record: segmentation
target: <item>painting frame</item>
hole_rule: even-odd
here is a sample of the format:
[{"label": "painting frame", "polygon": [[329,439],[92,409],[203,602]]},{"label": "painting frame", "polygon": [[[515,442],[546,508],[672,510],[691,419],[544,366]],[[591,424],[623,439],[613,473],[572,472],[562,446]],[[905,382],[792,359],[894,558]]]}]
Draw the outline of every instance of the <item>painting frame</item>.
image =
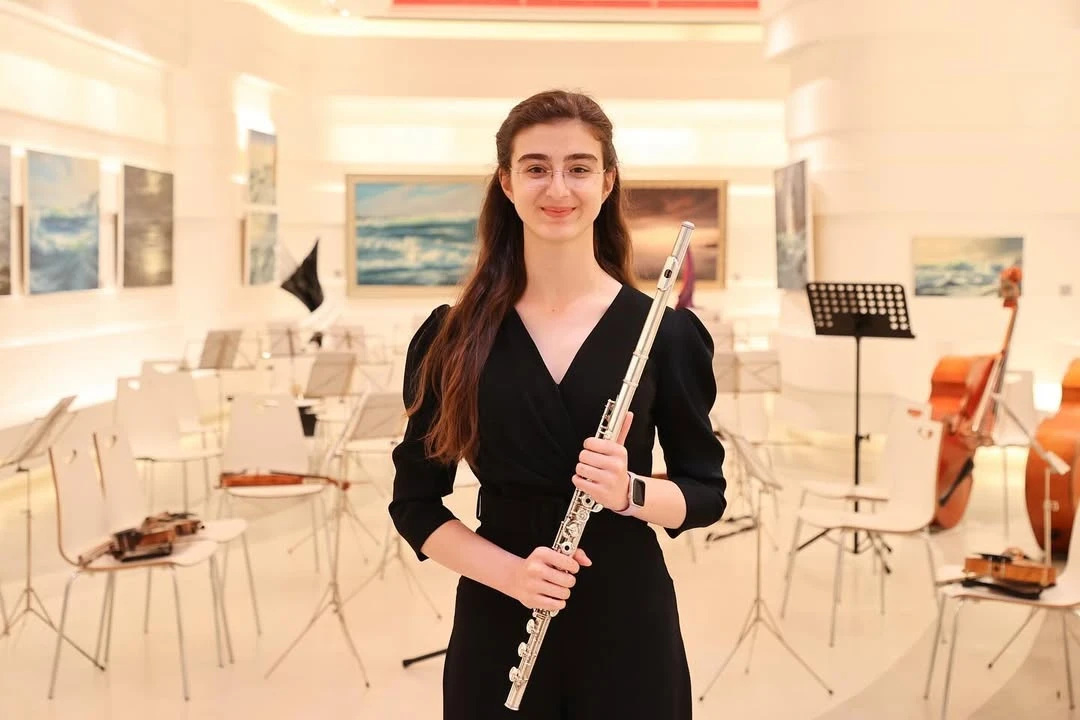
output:
[{"label": "painting frame", "polygon": [[[910,237],[912,297],[933,298],[973,298],[998,297],[1001,270],[1014,265],[1022,269],[1026,245],[1024,233],[987,234],[983,233],[916,233]],[[1023,283],[1019,292],[1023,295]]]},{"label": "painting frame", "polygon": [[[815,239],[813,217],[813,205],[807,161],[803,159],[774,169],[773,174],[774,206],[774,239],[776,254],[776,284],[778,290],[804,292],[807,284],[815,281]],[[793,233],[789,224],[795,228]]]},{"label": "painting frame", "polygon": [[[126,289],[147,289],[172,287],[176,282],[175,269],[176,244],[175,223],[175,173],[130,164],[126,164],[121,168],[118,198],[121,210],[120,219],[117,225],[116,280],[116,287]],[[129,193],[134,189],[129,186],[129,177],[141,173],[149,175],[158,175],[168,180],[167,203],[168,216],[167,221],[168,271],[167,282],[145,282],[138,284],[130,284],[131,280],[128,276],[129,253],[128,240],[128,233],[134,223],[129,205]],[[147,217],[142,217],[141,222],[148,222]],[[163,218],[150,218],[159,221]]]},{"label": "painting frame", "polygon": [[[22,294],[29,297],[100,291],[106,288],[106,274],[103,267],[103,238],[102,225],[104,217],[101,198],[102,189],[101,164],[100,157],[65,153],[51,150],[27,149],[21,169],[24,196],[20,231],[18,239],[22,249],[21,266]],[[55,289],[34,289],[35,271],[44,272],[50,268],[37,268],[33,267],[35,219],[40,198],[36,197],[33,161],[35,157],[58,161],[70,161],[73,169],[77,164],[85,163],[84,170],[90,171],[92,182],[84,189],[92,197],[93,214],[88,216],[87,227],[93,240],[93,285],[84,287],[63,287]],[[72,190],[74,183],[61,185],[62,189]],[[90,196],[82,202],[90,204]],[[70,279],[70,273],[65,271],[64,276]],[[62,252],[60,259],[64,259]]]},{"label": "painting frame", "polygon": [[471,273],[475,263],[478,241],[474,233],[471,240],[470,260],[465,264],[461,279],[457,284],[387,283],[361,283],[358,274],[358,258],[359,242],[356,200],[356,186],[361,185],[447,185],[476,184],[476,198],[467,208],[474,222],[478,220],[485,192],[492,177],[492,173],[422,174],[384,174],[348,173],[345,177],[345,234],[344,241],[346,285],[347,296],[371,298],[384,297],[441,297],[457,294]]},{"label": "painting frame", "polygon": [[15,294],[15,249],[19,241],[13,229],[13,224],[15,206],[12,201],[14,170],[13,154],[9,145],[0,144],[0,297],[6,297]]},{"label": "painting frame", "polygon": [[[632,240],[635,230],[634,213],[632,196],[634,190],[705,190],[716,193],[716,227],[718,248],[715,257],[715,270],[708,275],[702,275],[702,255],[694,252],[695,289],[711,291],[727,289],[728,218],[729,212],[729,181],[725,179],[648,179],[624,180],[622,185],[628,201],[627,218]],[[643,289],[655,289],[657,279],[639,271],[638,248],[635,241],[635,253],[634,269],[636,284]],[[670,237],[663,248],[664,258],[669,254],[679,231],[680,223],[684,220],[695,220],[691,217],[673,217],[670,224]],[[690,247],[693,252],[701,235],[695,227],[695,234],[691,236]],[[676,286],[681,286],[682,270]]]},{"label": "painting frame", "polygon": [[263,207],[277,207],[278,153],[278,138],[276,134],[248,128],[246,156],[247,164],[246,204]]},{"label": "painting frame", "polygon": [[[280,214],[274,209],[251,208],[245,211],[242,222],[241,265],[241,285],[245,287],[259,287],[276,284],[279,280],[277,273],[277,257],[281,242]],[[263,281],[255,282],[251,281],[252,265],[252,244],[255,240],[255,233],[258,228],[252,219],[257,216],[265,216],[272,220],[273,245],[270,251],[271,262],[269,277]]]}]

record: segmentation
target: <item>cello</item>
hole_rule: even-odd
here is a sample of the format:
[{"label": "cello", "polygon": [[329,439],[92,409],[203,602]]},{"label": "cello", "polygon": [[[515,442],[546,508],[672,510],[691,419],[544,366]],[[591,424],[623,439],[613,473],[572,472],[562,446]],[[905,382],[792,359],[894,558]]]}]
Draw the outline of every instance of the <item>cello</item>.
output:
[{"label": "cello", "polygon": [[1015,325],[1022,274],[1020,268],[1013,266],[1000,273],[998,295],[1004,299],[1003,306],[1011,311],[1002,350],[994,355],[960,356],[944,356],[939,360],[932,373],[929,403],[932,409],[932,419],[943,422],[943,429],[937,471],[937,499],[933,524],[942,529],[952,528],[960,521],[968,504],[973,482],[974,455],[978,447],[992,444],[991,435],[996,414],[991,406],[991,398],[1001,391],[1010,343]]},{"label": "cello", "polygon": [[[1060,405],[1056,413],[1039,424],[1035,432],[1035,439],[1044,449],[1057,455],[1070,467],[1070,471],[1063,475],[1050,471],[1050,553],[1067,551],[1073,530],[1073,522],[1080,495],[1080,467],[1077,462],[1080,451],[1080,359],[1073,359],[1062,380]],[[1029,519],[1039,547],[1045,552],[1045,524],[1043,508],[1045,497],[1045,473],[1048,465],[1037,452],[1029,448],[1025,471],[1025,498]]]}]

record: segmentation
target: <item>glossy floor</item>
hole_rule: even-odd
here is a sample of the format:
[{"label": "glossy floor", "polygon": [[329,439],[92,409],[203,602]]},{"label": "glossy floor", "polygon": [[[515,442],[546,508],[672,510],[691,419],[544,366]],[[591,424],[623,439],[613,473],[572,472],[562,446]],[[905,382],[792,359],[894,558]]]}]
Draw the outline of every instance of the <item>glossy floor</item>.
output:
[{"label": "glossy floor", "polygon": [[[234,662],[218,668],[207,573],[201,568],[179,572],[191,699],[183,702],[172,589],[167,573],[155,573],[147,634],[142,630],[146,572],[131,572],[118,579],[110,666],[102,673],[67,646],[61,659],[55,700],[46,699],[56,634],[34,616],[25,616],[0,643],[0,717],[129,720],[187,718],[439,718],[442,662],[438,657],[403,668],[401,660],[444,647],[450,629],[455,576],[432,563],[419,564],[407,549],[345,606],[345,615],[371,681],[367,689],[334,614],[324,614],[268,679],[266,672],[306,625],[328,581],[325,547],[316,573],[311,543],[305,540],[311,517],[304,507],[261,509],[244,505],[239,513],[253,521],[249,532],[263,633],[257,636],[239,545],[231,553],[228,568],[228,597]],[[939,718],[946,652],[942,652],[929,700],[922,699],[935,613],[921,539],[893,539],[884,613],[880,609],[879,582],[870,553],[846,556],[835,648],[827,646],[835,546],[819,541],[801,553],[788,609],[779,626],[787,642],[834,692],[831,696],[763,626],[752,647],[746,642],[697,707],[696,718]],[[992,670],[986,664],[1027,615],[1022,608],[986,603],[965,610],[960,630],[948,717],[1068,717],[1060,622],[1033,622]],[[754,598],[755,535],[752,531],[709,543],[701,530],[677,541],[662,540],[677,587],[695,692],[704,691],[735,642]],[[771,498],[765,501],[762,565],[763,598],[774,617],[779,615],[784,563],[802,478],[850,475],[850,454],[846,447],[785,447],[773,451],[776,476],[784,484],[775,515]],[[1003,548],[1000,451],[989,449],[980,457],[978,486],[964,524],[933,539],[937,559],[958,562],[969,551]],[[347,597],[374,571],[381,555],[386,499],[374,486],[354,486],[350,496],[366,529],[347,520],[342,537],[341,585]],[[53,493],[49,474],[39,473],[32,483],[34,584],[55,620],[69,569],[58,556]],[[21,478],[0,484],[0,577],[9,614],[23,583],[25,497]],[[77,580],[69,620],[69,636],[92,651],[101,607],[102,578]],[[1023,504],[1023,454],[1010,455],[1011,536],[1008,541],[1036,553]],[[463,475],[449,505],[466,521],[471,521],[476,491]],[[868,446],[864,476],[873,482],[880,448]],[[387,482],[388,465],[368,462],[369,474]],[[435,608],[407,581],[410,574],[427,591]],[[170,488],[171,477],[159,472],[159,497]],[[732,514],[746,511],[733,486]]]}]

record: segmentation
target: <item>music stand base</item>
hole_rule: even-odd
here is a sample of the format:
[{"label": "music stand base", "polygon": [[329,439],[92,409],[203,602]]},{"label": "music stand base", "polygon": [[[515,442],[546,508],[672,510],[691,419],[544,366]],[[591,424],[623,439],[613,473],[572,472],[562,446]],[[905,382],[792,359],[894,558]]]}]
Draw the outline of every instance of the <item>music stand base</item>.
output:
[{"label": "music stand base", "polygon": [[[392,540],[387,537],[383,555],[379,563],[370,576],[359,585],[349,596],[345,598],[344,603],[347,603],[357,596],[377,577],[381,579],[385,578],[385,572],[391,561],[396,560],[400,565],[406,577],[406,582],[415,585],[430,607],[438,620],[442,621],[442,616],[434,602],[424,589],[419,581],[402,556],[401,539],[398,534]],[[395,549],[392,555],[389,550],[389,545],[392,541]]]},{"label": "music stand base", "polygon": [[750,652],[748,656],[745,672],[749,673],[750,665],[753,649],[753,644],[756,639],[758,624],[763,625],[776,639],[781,645],[831,696],[835,693],[809,665],[787,642],[779,630],[776,623],[763,598],[755,598],[744,622],[742,631],[736,643],[704,691],[699,697],[699,702],[703,702],[713,685],[723,672],[745,640],[750,637],[751,641]]}]

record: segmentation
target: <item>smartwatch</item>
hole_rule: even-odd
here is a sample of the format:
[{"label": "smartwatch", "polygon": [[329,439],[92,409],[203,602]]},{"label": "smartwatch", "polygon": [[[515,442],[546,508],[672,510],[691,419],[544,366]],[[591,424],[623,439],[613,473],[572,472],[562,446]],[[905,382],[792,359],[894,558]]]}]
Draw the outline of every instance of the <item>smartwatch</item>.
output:
[{"label": "smartwatch", "polygon": [[645,506],[646,484],[644,479],[632,472],[628,472],[629,478],[629,502],[631,506],[641,508]]}]

